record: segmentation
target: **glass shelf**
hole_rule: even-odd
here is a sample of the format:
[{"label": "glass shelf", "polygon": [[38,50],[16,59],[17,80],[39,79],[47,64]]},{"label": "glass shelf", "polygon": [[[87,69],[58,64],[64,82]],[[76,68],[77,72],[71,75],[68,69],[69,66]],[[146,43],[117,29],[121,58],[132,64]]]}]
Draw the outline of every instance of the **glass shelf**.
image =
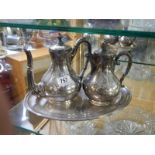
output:
[{"label": "glass shelf", "polygon": [[47,120],[43,118],[37,116],[27,111],[22,102],[18,103],[17,105],[10,109],[10,116],[12,123],[14,131],[14,134],[21,135],[41,135],[41,133],[39,132],[43,126],[47,123]]},{"label": "glass shelf", "polygon": [[[96,20],[90,19],[92,20],[81,20],[81,22],[80,26],[72,26],[70,25],[71,21],[71,19],[67,20],[62,19],[56,20],[37,20],[21,19],[16,20],[10,19],[12,20],[1,19],[0,22],[0,27],[16,27],[26,29],[30,29],[47,30],[65,32],[85,33],[96,34],[106,34],[123,36],[138,37],[151,38],[155,38],[155,20],[139,20],[140,19],[132,20],[133,19],[127,20],[118,20],[120,19],[114,20],[100,19]],[[89,26],[88,22],[93,23],[93,27]],[[144,21],[145,21],[146,24],[144,24]]]},{"label": "glass shelf", "polygon": [[17,135],[43,135],[38,132],[33,131],[19,126],[14,126],[16,136]]},{"label": "glass shelf", "polygon": [[[134,20],[132,19],[127,20],[119,19],[113,19],[109,20],[101,19],[96,20],[92,19],[84,19],[86,20],[80,19],[75,20],[73,19],[66,19],[68,20],[62,19],[0,19],[0,27],[10,27],[28,29],[43,30],[47,30],[53,32],[65,32],[85,33],[96,34],[107,34],[123,36],[128,36],[135,37],[138,42],[138,46],[136,50],[135,54],[133,57],[133,63],[138,64],[149,65],[154,66],[155,64],[155,53],[154,55],[155,40],[152,38],[155,38],[155,20],[147,19],[143,20],[139,19]],[[143,46],[140,46],[144,44],[148,44]],[[70,26],[72,25],[78,25],[76,26]]]}]

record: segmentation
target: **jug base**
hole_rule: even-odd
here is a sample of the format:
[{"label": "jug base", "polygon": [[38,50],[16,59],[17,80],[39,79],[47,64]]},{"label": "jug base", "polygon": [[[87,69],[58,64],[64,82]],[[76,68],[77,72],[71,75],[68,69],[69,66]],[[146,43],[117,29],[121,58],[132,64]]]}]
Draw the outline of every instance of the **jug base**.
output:
[{"label": "jug base", "polygon": [[109,101],[102,102],[98,101],[90,100],[89,102],[94,105],[97,106],[106,106],[110,105],[111,102]]},{"label": "jug base", "polygon": [[89,102],[94,105],[97,106],[108,106],[112,104],[117,104],[121,98],[122,94],[121,90],[118,95],[113,98],[112,100],[106,101],[100,101],[90,100]]}]

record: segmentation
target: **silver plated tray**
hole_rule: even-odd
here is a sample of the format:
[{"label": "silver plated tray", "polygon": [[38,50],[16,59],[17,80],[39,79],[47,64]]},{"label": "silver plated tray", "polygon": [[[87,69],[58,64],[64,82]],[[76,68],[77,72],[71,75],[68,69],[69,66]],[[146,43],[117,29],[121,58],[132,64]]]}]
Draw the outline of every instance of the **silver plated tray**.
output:
[{"label": "silver plated tray", "polygon": [[39,116],[50,119],[70,121],[78,121],[95,119],[102,115],[109,113],[127,106],[130,103],[131,99],[131,94],[127,87],[122,87],[119,95],[107,106],[96,106],[91,104],[86,96],[84,94],[82,89],[78,96],[74,98],[74,100],[66,102],[56,103],[52,102],[50,99],[46,98],[40,98],[36,95],[34,95],[30,92],[26,95],[24,100],[24,104],[29,111]]}]

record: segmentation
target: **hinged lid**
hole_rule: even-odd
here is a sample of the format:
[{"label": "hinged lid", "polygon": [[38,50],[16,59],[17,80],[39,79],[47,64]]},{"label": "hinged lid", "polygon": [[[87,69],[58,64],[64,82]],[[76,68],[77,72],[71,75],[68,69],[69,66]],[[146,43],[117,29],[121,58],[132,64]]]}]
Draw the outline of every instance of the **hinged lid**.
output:
[{"label": "hinged lid", "polygon": [[58,43],[56,45],[52,45],[49,49],[50,52],[68,52],[72,50],[72,47],[64,45],[63,41],[62,40],[62,36],[63,35],[59,34],[58,39]]}]

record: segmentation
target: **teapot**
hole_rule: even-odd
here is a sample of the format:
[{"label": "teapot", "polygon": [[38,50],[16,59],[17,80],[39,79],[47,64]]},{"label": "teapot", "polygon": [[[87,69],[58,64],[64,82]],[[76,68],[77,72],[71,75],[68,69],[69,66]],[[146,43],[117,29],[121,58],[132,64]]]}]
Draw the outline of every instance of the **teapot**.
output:
[{"label": "teapot", "polygon": [[76,54],[79,47],[83,42],[87,45],[89,53],[90,53],[91,49],[91,44],[84,38],[77,40],[76,44],[73,48],[64,44],[62,40],[62,36],[59,34],[58,38],[58,42],[56,45],[52,45],[49,49],[50,56],[52,60],[52,62],[50,66],[46,72],[43,76],[41,80],[37,85],[34,80],[33,67],[33,61],[32,56],[30,51],[25,47],[24,51],[25,51],[27,58],[27,73],[28,89],[34,94],[41,98],[42,97],[48,98],[51,103],[53,103],[64,102],[72,100],[79,92],[81,87],[81,82],[82,76],[80,75],[78,76],[72,68],[71,65],[72,60]]},{"label": "teapot", "polygon": [[[103,106],[108,105],[115,99],[120,95],[120,90],[123,85],[122,83],[125,77],[128,73],[132,65],[132,59],[130,53],[125,51],[122,51],[117,54],[113,50],[108,42],[103,42],[101,45],[101,49],[93,52],[93,54],[90,50],[87,57],[87,59],[84,72],[85,72],[88,65],[88,61],[90,62],[91,66],[91,71],[84,77],[83,82],[83,88],[85,93],[89,99],[90,103],[91,103],[97,106]],[[127,56],[128,60],[128,64],[126,69],[120,79],[115,75],[114,70],[116,63],[118,63],[118,59],[122,56]]]}]

